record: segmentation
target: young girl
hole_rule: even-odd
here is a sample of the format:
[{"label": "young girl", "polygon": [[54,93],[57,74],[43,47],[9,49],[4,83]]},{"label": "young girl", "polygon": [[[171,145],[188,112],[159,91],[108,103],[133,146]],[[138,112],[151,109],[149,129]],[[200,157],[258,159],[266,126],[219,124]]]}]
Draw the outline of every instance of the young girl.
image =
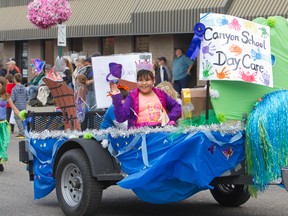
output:
[{"label": "young girl", "polygon": [[171,83],[167,81],[162,81],[164,82],[161,82],[155,87],[161,89],[166,92],[169,96],[176,100],[180,105],[182,105],[182,101],[179,97],[179,96],[178,92],[174,89]]},{"label": "young girl", "polygon": [[78,75],[76,79],[77,87],[74,92],[74,96],[77,112],[77,117],[80,122],[83,122],[85,118],[85,115],[87,107],[86,99],[88,91],[88,89],[86,85],[87,78],[85,75],[81,74],[79,75]]},{"label": "young girl", "polygon": [[123,105],[122,102],[122,97],[118,88],[116,84],[112,83],[110,84],[110,88],[115,109],[115,113],[116,119],[120,123],[128,120],[128,127],[157,126],[163,125],[163,115],[168,114],[168,120],[169,124],[174,123],[181,117],[181,108],[180,104],[169,96],[162,90],[155,88],[154,85],[155,79],[152,71],[148,70],[141,70],[137,72],[137,88],[130,92]]},{"label": "young girl", "polygon": [[9,124],[6,119],[6,109],[7,111],[6,105],[8,102],[15,114],[19,116],[19,110],[16,108],[11,99],[7,94],[6,91],[6,82],[4,77],[0,77],[0,172],[4,172],[3,162],[7,161],[8,159],[7,152],[7,148],[10,141],[10,131]]},{"label": "young girl", "polygon": [[64,58],[65,64],[65,71],[63,73],[63,81],[66,82],[67,86],[73,89],[72,82],[73,67],[71,62],[68,59]]}]

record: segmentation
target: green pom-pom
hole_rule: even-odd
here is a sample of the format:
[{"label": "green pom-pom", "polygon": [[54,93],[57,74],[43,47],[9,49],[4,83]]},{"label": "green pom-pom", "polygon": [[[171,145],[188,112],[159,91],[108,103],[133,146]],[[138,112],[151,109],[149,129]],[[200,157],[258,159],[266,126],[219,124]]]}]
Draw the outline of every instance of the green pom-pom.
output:
[{"label": "green pom-pom", "polygon": [[87,139],[87,140],[92,138],[92,134],[90,133],[85,133],[83,137],[85,138],[83,139]]},{"label": "green pom-pom", "polygon": [[270,27],[275,27],[277,21],[275,17],[268,17],[267,21],[267,25]]},{"label": "green pom-pom", "polygon": [[22,110],[21,112],[20,110],[19,116],[21,120],[25,120],[27,112],[26,110]]},{"label": "green pom-pom", "polygon": [[224,114],[223,113],[219,113],[217,116],[218,121],[221,123],[225,121],[226,119]]}]

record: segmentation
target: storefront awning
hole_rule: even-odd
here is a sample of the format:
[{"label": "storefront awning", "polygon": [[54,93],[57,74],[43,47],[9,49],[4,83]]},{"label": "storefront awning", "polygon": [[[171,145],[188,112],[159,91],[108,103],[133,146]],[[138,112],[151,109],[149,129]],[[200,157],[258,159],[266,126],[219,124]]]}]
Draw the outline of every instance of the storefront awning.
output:
[{"label": "storefront awning", "polygon": [[[194,24],[200,21],[200,13],[212,12],[233,15],[251,20],[256,17],[261,16],[265,17],[275,15],[287,16],[288,6],[287,0],[279,0],[275,5],[269,0],[257,0],[253,1],[245,0],[160,0],[96,0],[75,0],[70,2],[72,9],[72,15],[66,23],[67,27],[67,38],[78,37],[93,37],[131,35],[171,34],[186,33],[192,33]],[[22,4],[19,6],[7,7],[0,7],[0,41],[27,40],[57,38],[57,28],[53,27],[47,30],[43,30],[36,27],[31,24],[27,17],[27,6]],[[9,0],[13,2],[18,0]]]},{"label": "storefront awning", "polygon": [[279,0],[275,1],[267,0],[233,0],[232,4],[227,12],[227,14],[239,17],[245,19],[252,20],[258,17],[263,17],[267,18],[270,16],[282,16],[286,18],[287,18],[288,14],[288,0]]}]

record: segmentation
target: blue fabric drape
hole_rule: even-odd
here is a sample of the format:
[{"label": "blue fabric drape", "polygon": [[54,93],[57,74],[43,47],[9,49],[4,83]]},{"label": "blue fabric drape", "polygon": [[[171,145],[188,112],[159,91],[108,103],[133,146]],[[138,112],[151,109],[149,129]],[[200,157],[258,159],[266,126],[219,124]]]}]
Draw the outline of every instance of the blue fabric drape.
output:
[{"label": "blue fabric drape", "polygon": [[29,148],[33,156],[34,181],[34,199],[40,199],[46,196],[55,189],[55,180],[52,175],[55,156],[56,153],[59,148],[67,138],[55,139],[57,138],[47,138],[45,139],[30,139],[30,143]]},{"label": "blue fabric drape", "polygon": [[152,203],[167,203],[179,201],[185,199],[202,190],[213,188],[208,184],[216,177],[221,176],[224,172],[233,168],[244,159],[244,144],[245,136],[241,133],[230,135],[222,135],[218,132],[199,132],[174,135],[176,134],[162,133],[154,133],[146,134],[146,139],[147,155],[149,167],[145,165],[142,151],[143,145],[142,134],[131,136],[127,138],[119,137],[114,139],[110,137],[111,144],[113,148],[114,154],[118,159],[123,170],[129,175],[117,184],[127,189],[132,189],[137,196],[144,201]]},{"label": "blue fabric drape", "polygon": [[[120,136],[116,138],[109,137],[111,154],[119,160],[122,170],[129,175],[118,183],[121,187],[128,189],[132,189],[137,196],[144,201],[152,203],[167,203],[179,201],[185,199],[202,190],[212,188],[209,184],[214,178],[233,168],[244,159],[244,143],[245,137],[242,132],[229,135],[224,135],[219,132],[207,132],[193,132],[185,134],[174,134],[170,132],[162,132],[143,134],[139,134],[127,137]],[[34,157],[33,162],[35,176],[34,181],[34,198],[39,199],[48,195],[55,187],[55,180],[52,175],[52,171],[56,152],[67,138],[47,138],[45,139],[30,139],[30,143],[29,147]]]}]

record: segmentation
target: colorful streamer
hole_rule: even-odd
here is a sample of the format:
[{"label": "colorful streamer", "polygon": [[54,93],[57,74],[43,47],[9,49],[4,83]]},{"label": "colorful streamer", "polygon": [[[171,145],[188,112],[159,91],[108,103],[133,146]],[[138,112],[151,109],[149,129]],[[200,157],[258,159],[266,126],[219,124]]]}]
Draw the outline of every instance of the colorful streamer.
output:
[{"label": "colorful streamer", "polygon": [[288,165],[288,130],[287,132],[288,124],[288,90],[280,90],[268,94],[263,97],[261,102],[260,102],[255,106],[248,119],[246,129],[246,142],[245,146],[247,170],[248,174],[254,176],[254,185],[249,188],[250,193],[255,196],[257,191],[264,191],[267,187],[269,183],[279,180],[281,177],[281,168]]}]

